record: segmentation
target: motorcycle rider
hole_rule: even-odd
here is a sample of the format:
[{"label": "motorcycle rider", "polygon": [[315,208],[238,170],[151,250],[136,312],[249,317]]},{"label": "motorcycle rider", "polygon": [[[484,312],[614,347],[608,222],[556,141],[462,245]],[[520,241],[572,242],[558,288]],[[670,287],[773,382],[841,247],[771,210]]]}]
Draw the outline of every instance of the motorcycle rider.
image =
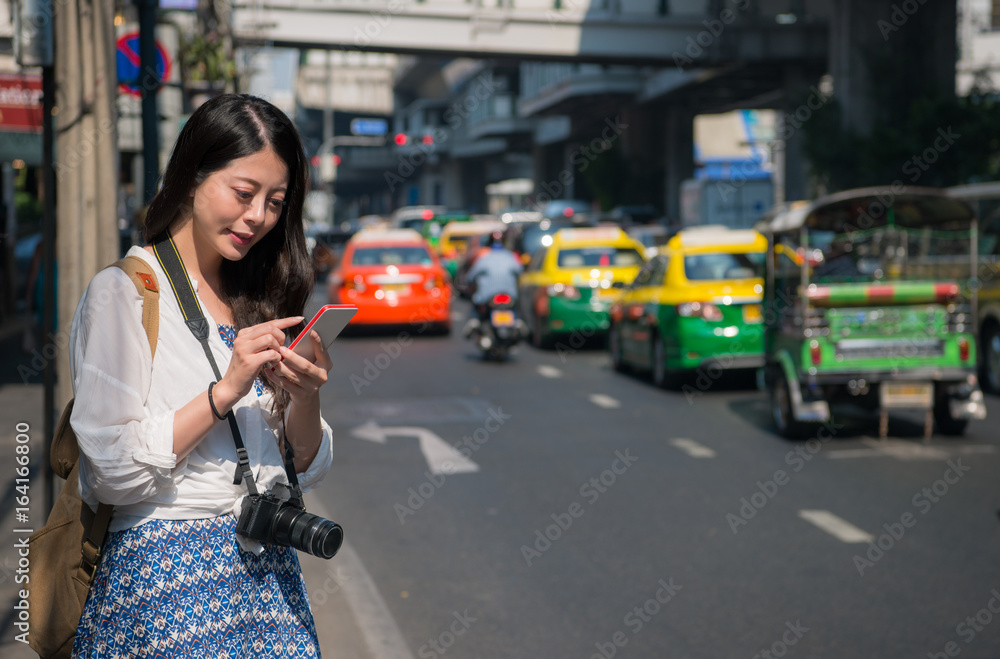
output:
[{"label": "motorcycle rider", "polygon": [[467,275],[467,281],[475,285],[472,301],[474,307],[473,314],[466,326],[465,331],[466,338],[470,337],[487,317],[489,303],[496,294],[507,294],[516,299],[518,284],[518,277],[523,269],[522,263],[512,252],[504,247],[501,232],[497,231],[491,234],[486,252],[476,260]]}]

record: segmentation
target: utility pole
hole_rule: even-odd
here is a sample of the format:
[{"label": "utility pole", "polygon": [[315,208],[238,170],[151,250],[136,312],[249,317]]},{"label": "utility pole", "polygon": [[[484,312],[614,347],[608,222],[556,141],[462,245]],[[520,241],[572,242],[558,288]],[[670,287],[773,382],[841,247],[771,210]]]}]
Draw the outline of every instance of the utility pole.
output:
[{"label": "utility pole", "polygon": [[324,183],[328,193],[327,216],[327,224],[333,225],[334,213],[336,169],[334,147],[335,128],[334,123],[334,91],[332,57],[334,53],[330,50],[326,50],[326,102],[324,107],[323,126],[323,141],[319,151],[320,161],[320,178]]},{"label": "utility pole", "polygon": [[157,191],[159,179],[159,147],[157,97],[160,83],[156,68],[155,30],[158,5],[158,0],[138,0],[140,43],[140,71],[138,83],[141,91],[143,159],[144,176],[143,181],[143,201],[147,206]]},{"label": "utility pole", "polygon": [[[53,28],[53,7],[50,0],[32,0],[14,4],[16,13],[15,57],[18,64],[23,67],[38,66],[42,68],[43,110],[42,166],[43,172],[43,258],[42,267],[44,287],[43,302],[42,335],[46,340],[54,335],[56,278],[55,269],[56,212],[55,203],[56,182],[53,156],[55,139],[53,112],[55,107],[55,66]],[[45,515],[52,509],[54,502],[54,475],[50,467],[51,445],[55,423],[55,361],[47,358],[43,373],[43,432],[45,443],[44,479],[43,484]]]}]

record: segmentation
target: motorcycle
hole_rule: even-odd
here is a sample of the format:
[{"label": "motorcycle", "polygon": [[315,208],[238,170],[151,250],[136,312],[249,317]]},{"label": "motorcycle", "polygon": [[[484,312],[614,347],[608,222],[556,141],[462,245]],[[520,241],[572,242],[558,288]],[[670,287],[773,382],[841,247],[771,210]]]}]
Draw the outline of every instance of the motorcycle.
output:
[{"label": "motorcycle", "polygon": [[502,361],[506,359],[510,350],[520,342],[527,334],[527,324],[517,315],[515,298],[508,294],[497,294],[488,302],[478,308],[480,318],[472,320],[465,336],[474,340],[483,353],[484,358]]}]

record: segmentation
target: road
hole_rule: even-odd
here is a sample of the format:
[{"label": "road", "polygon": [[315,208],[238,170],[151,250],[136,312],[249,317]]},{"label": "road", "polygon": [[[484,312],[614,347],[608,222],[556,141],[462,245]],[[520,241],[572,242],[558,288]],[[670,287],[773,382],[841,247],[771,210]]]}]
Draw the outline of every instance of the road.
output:
[{"label": "road", "polygon": [[997,398],[988,396],[989,419],[972,423],[964,439],[934,438],[925,445],[916,419],[894,418],[886,441],[873,440],[878,426],[869,418],[830,427],[811,442],[789,442],[772,433],[766,395],[742,379],[692,380],[686,390],[662,391],[640,376],[615,374],[605,351],[593,346],[541,352],[524,345],[508,363],[485,363],[461,336],[435,337],[392,331],[339,338],[330,352],[336,364],[324,392],[324,414],[335,430],[335,464],[329,477],[306,501],[345,526],[348,547],[330,562],[303,559],[325,654],[336,657],[610,658],[895,657],[1000,657],[1000,571],[1000,506]]}]

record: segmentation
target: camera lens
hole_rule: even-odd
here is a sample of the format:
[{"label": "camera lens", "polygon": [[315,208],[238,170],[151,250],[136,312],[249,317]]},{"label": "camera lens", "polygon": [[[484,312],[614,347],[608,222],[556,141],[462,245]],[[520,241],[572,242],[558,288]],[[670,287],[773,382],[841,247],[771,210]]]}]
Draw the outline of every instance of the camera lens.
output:
[{"label": "camera lens", "polygon": [[343,530],[338,524],[286,504],[274,517],[272,529],[272,537],[277,544],[288,546],[325,559],[332,558],[338,551],[343,541]]}]

